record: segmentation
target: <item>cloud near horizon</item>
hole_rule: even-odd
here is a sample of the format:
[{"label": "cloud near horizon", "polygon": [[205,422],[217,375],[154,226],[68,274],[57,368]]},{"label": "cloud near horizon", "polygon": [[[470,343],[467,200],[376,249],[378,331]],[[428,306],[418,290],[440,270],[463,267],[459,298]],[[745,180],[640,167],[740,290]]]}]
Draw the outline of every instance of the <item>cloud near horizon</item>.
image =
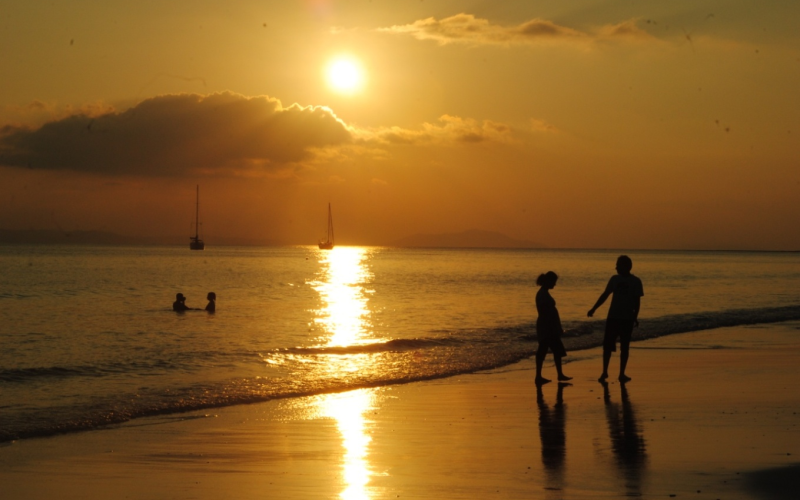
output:
[{"label": "cloud near horizon", "polygon": [[327,107],[282,106],[280,100],[266,96],[250,97],[226,92],[207,95],[189,94],[164,95],[148,99],[125,111],[99,106],[76,110],[38,127],[11,125],[0,127],[0,165],[38,170],[71,171],[108,175],[128,175],[159,177],[193,174],[218,175],[264,175],[286,177],[301,165],[311,165],[340,159],[344,156],[366,154],[372,157],[385,157],[387,146],[440,146],[514,142],[512,127],[500,122],[444,115],[435,123],[423,123],[417,130],[392,126],[368,128],[349,127]]},{"label": "cloud near horizon", "polygon": [[189,173],[199,173],[228,175],[240,172],[270,172],[312,158],[314,149],[346,144],[352,141],[351,131],[330,109],[323,107],[282,106],[279,100],[265,96],[251,97],[225,92],[207,95],[189,94],[164,95],[148,99],[123,112],[111,110],[93,115],[81,112],[47,123],[35,129],[9,125],[0,128],[0,165],[49,170],[67,170],[116,175],[174,176]]},{"label": "cloud near horizon", "polygon": [[379,32],[410,35],[419,40],[432,40],[441,45],[457,43],[472,45],[500,45],[504,46],[545,43],[588,44],[603,41],[631,41],[654,40],[653,36],[638,27],[635,19],[627,20],[617,24],[601,26],[591,31],[582,31],[559,25],[549,20],[533,19],[514,26],[504,26],[492,24],[486,19],[477,18],[471,14],[462,13],[440,20],[433,18],[422,19],[406,25],[397,25],[387,28],[378,28]]}]

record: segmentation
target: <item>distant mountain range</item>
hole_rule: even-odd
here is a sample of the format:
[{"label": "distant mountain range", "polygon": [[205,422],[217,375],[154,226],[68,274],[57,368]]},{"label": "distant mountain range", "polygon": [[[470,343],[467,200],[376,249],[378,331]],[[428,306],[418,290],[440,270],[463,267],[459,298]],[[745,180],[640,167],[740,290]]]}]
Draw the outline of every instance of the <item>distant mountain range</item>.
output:
[{"label": "distant mountain range", "polygon": [[71,231],[45,230],[12,230],[0,229],[0,244],[65,244],[88,245],[132,245],[145,243],[141,239],[123,236],[115,233],[102,231],[83,231],[79,230]]},{"label": "distant mountain range", "polygon": [[491,231],[473,229],[460,232],[435,234],[417,234],[395,241],[392,246],[407,247],[448,248],[543,248],[543,245],[531,241],[515,239],[500,233]]},{"label": "distant mountain range", "polygon": [[[111,232],[94,230],[78,230],[68,231],[39,229],[17,230],[0,229],[0,244],[13,245],[81,245],[114,246],[184,245],[188,248],[189,237],[176,236],[149,237],[133,236],[126,236]],[[287,244],[282,242],[264,239],[258,239],[239,237],[229,237],[217,236],[211,242],[212,247],[221,246],[281,246]]]},{"label": "distant mountain range", "polygon": [[[180,245],[185,243],[188,249],[188,238],[149,238],[126,236],[111,232],[91,230],[85,231],[80,230],[68,231],[32,229],[26,230],[16,230],[0,229],[0,244],[43,245],[57,244],[68,245],[134,246],[143,245]],[[448,248],[543,248],[543,245],[529,241],[515,239],[497,232],[474,229],[455,233],[431,234],[419,234],[400,239],[392,243],[391,246],[403,247]],[[242,238],[231,238],[219,237],[214,239],[213,246],[278,246],[285,243]]]}]

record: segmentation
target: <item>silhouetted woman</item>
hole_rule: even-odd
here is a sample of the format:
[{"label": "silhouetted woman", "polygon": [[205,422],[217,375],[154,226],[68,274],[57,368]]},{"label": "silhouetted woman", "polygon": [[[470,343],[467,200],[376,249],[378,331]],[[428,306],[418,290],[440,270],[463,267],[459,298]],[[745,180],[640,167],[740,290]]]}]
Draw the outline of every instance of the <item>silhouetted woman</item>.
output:
[{"label": "silhouetted woman", "polygon": [[550,271],[537,277],[536,283],[540,288],[536,295],[536,304],[538,315],[536,327],[539,346],[535,356],[536,362],[536,383],[540,385],[551,381],[542,377],[542,366],[548,350],[552,350],[559,381],[566,381],[572,379],[563,373],[562,368],[561,358],[567,354],[561,338],[563,330],[555,301],[548,292],[555,287],[558,277],[554,272]]},{"label": "silhouetted woman", "polygon": [[216,294],[213,292],[209,292],[207,295],[207,300],[209,301],[206,307],[205,306],[205,311],[209,312],[210,313],[215,313],[215,308]]}]

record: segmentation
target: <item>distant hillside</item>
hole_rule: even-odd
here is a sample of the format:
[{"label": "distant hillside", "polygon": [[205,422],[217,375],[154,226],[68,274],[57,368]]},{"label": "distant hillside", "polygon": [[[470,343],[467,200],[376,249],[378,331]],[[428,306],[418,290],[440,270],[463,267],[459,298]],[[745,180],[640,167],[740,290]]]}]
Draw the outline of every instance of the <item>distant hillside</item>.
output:
[{"label": "distant hillside", "polygon": [[101,231],[83,231],[31,230],[12,230],[0,229],[0,244],[65,244],[88,245],[129,245],[142,243],[141,241],[114,233]]},{"label": "distant hillside", "polygon": [[517,240],[497,232],[474,229],[456,233],[430,234],[419,234],[400,239],[394,242],[393,246],[404,247],[451,248],[543,248],[540,244],[524,240]]},{"label": "distant hillside", "polygon": [[[101,231],[67,231],[34,229],[24,230],[14,230],[0,229],[0,244],[10,245],[83,245],[116,246],[167,245],[183,245],[188,248],[189,237],[175,236],[147,237],[126,236],[111,232]],[[206,238],[206,248],[211,248],[219,246],[280,246],[286,243],[271,240],[236,237],[221,237]]]}]

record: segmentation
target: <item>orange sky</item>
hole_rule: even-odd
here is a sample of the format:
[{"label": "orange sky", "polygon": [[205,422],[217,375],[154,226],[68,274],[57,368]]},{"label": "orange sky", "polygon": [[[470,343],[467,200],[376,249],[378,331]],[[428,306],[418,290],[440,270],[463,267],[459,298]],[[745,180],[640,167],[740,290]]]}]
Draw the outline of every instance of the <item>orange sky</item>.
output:
[{"label": "orange sky", "polygon": [[[5,68],[0,101],[0,229],[101,229],[128,235],[188,238],[193,215],[195,185],[201,185],[201,216],[207,243],[232,239],[313,244],[325,231],[327,202],[332,202],[339,243],[386,244],[412,234],[485,229],[552,247],[577,247],[799,250],[800,244],[800,42],[794,21],[800,17],[800,5],[776,1],[611,2],[351,1],[130,3],[113,0],[50,3],[12,0],[0,12],[0,67]],[[362,76],[359,88],[346,92],[331,87],[324,70],[340,55],[359,63]]]}]

